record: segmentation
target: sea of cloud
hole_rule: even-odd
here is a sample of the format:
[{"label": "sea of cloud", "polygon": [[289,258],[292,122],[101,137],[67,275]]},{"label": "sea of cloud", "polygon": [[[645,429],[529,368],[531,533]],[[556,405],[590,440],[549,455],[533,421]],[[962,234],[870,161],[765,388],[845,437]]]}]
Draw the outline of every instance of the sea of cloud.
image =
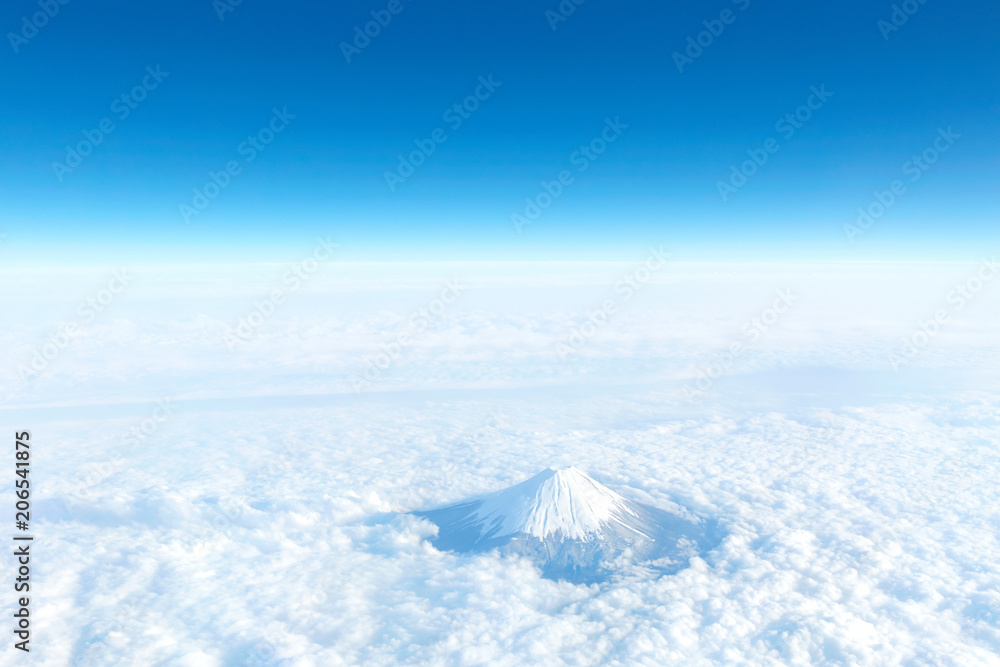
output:
[{"label": "sea of cloud", "polygon": [[[981,259],[964,264],[651,265],[642,250],[634,263],[321,265],[293,287],[288,265],[131,268],[124,288],[105,296],[113,270],[1,271],[0,418],[4,433],[31,429],[33,441],[32,665],[597,665],[1000,665],[1000,345],[1000,280],[968,283],[984,272]],[[590,587],[546,580],[525,560],[438,552],[426,540],[435,527],[407,513],[516,484],[550,465],[574,465],[622,495],[655,506],[679,505],[720,523],[720,547],[674,576],[631,570],[610,582]],[[0,610],[10,620],[15,596],[4,582]],[[0,492],[13,505],[12,458]],[[12,578],[14,560],[4,548],[0,578]],[[8,630],[0,662],[18,660]],[[275,289],[283,297],[265,317]],[[958,286],[970,294],[958,308]]]}]

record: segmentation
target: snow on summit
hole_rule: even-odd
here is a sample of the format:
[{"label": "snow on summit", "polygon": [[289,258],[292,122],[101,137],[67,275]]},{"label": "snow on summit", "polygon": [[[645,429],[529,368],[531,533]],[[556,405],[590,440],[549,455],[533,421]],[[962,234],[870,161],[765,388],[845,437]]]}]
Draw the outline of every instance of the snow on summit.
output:
[{"label": "snow on summit", "polygon": [[548,468],[525,481],[502,490],[438,509],[414,513],[438,524],[439,532],[433,543],[437,548],[462,552],[476,552],[497,549],[501,552],[525,555],[532,559],[546,577],[587,583],[602,580],[612,573],[611,561],[656,561],[655,566],[666,573],[678,570],[707,543],[706,526],[700,521],[628,500],[571,466],[563,469]]},{"label": "snow on summit", "polygon": [[481,526],[483,537],[500,537],[522,533],[541,539],[547,538],[583,540],[598,534],[603,524],[616,523],[630,530],[627,518],[636,516],[625,499],[571,466],[564,469],[548,468],[526,481],[483,498],[474,516]]}]

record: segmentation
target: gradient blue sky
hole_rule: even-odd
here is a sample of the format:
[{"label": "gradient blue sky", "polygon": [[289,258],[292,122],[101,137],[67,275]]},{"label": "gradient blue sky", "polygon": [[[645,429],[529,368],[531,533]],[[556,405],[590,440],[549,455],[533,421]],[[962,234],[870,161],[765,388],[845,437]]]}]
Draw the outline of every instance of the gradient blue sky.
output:
[{"label": "gradient blue sky", "polygon": [[[401,0],[403,10],[348,64],[339,46],[388,1],[322,3],[245,0],[221,21],[211,0],[154,3],[70,1],[15,53],[7,36],[0,50],[4,147],[0,157],[0,262],[37,263],[280,259],[309,250],[314,235],[330,235],[342,244],[345,259],[634,259],[650,244],[666,244],[683,260],[966,259],[1000,247],[996,213],[1000,197],[1000,10],[995,2],[929,0],[886,41],[876,22],[892,15],[892,2],[817,3],[741,1],[616,3],[588,0],[553,31],[544,12],[558,9],[558,0],[478,3]],[[522,234],[515,233],[510,216],[569,164],[572,152],[598,135],[606,117],[618,117],[630,127]],[[962,138],[853,245],[842,227],[901,175],[905,161],[933,144],[938,128],[951,126]],[[273,107],[286,108],[298,117],[199,215],[185,224],[178,207],[231,159],[241,159],[236,146],[267,124]],[[716,183],[770,136],[782,147],[729,201],[721,201]],[[439,126],[449,137],[406,182],[390,192],[383,174]],[[60,182],[51,165],[108,116],[116,130]],[[737,18],[680,74],[671,56],[726,8]],[[450,130],[441,115],[491,73],[502,85],[458,130]],[[775,122],[806,101],[811,86],[824,84],[835,95],[788,141],[775,131]],[[110,110],[110,102],[141,82],[146,67],[158,65],[170,75],[123,121]],[[37,2],[14,0],[0,10],[3,33],[20,33],[24,16],[40,11]]]}]

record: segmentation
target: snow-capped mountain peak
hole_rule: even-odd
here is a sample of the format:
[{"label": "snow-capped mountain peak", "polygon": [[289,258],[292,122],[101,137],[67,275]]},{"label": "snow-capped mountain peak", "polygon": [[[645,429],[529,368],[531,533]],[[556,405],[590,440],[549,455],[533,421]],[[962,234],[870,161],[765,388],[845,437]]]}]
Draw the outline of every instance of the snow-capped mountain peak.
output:
[{"label": "snow-capped mountain peak", "polygon": [[539,538],[586,540],[599,534],[603,526],[613,523],[628,527],[628,518],[637,516],[625,499],[572,466],[564,469],[549,468],[520,484],[483,497],[473,516],[481,526],[481,535],[497,538],[517,534],[524,534]]},{"label": "snow-capped mountain peak", "polygon": [[680,509],[667,511],[628,500],[575,468],[549,468],[514,486],[437,509],[414,512],[438,525],[438,535],[431,541],[438,548],[462,552],[498,551],[532,557],[547,577],[584,582],[599,581],[610,572],[610,563],[628,561],[643,562],[656,561],[658,570],[666,572],[676,571],[708,544],[705,523]]}]

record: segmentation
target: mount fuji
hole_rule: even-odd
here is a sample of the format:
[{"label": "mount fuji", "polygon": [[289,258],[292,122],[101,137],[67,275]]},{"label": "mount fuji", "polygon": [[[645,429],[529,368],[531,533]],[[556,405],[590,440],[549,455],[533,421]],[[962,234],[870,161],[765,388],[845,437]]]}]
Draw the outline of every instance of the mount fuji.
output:
[{"label": "mount fuji", "polygon": [[667,511],[628,500],[575,468],[548,468],[529,479],[506,489],[437,509],[414,512],[436,524],[440,531],[430,542],[438,549],[466,552],[498,551],[505,554],[519,554],[531,558],[547,578],[582,583],[592,583],[604,580],[627,565],[641,563],[661,573],[673,573],[685,567],[691,557],[703,553],[709,546],[710,525],[680,508]]}]

